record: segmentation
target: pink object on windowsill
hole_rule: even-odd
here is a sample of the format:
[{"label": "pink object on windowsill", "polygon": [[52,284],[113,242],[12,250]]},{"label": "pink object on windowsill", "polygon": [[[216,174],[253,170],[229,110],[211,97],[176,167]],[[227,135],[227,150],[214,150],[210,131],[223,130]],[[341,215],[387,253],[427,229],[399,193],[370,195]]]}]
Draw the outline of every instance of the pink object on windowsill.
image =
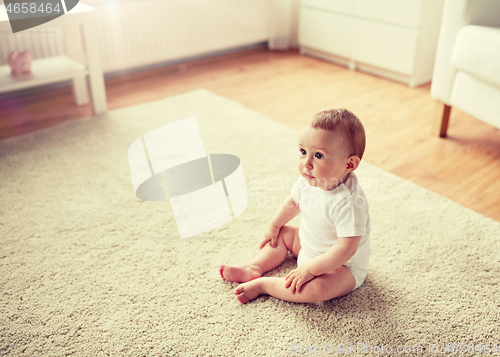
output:
[{"label": "pink object on windowsill", "polygon": [[31,53],[29,50],[21,51],[15,50],[8,54],[7,62],[11,69],[11,74],[15,76],[19,76],[19,75],[31,73],[31,69],[32,59]]}]

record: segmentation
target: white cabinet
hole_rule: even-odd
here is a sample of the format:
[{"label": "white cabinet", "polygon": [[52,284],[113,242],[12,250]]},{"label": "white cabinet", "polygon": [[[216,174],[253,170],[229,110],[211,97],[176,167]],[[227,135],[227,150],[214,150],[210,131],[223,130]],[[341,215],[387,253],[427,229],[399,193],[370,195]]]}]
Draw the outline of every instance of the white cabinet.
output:
[{"label": "white cabinet", "polygon": [[[15,76],[11,75],[11,71],[8,65],[0,66],[0,93],[9,92],[68,80],[72,80],[74,98],[77,105],[82,105],[89,102],[87,87],[89,85],[92,108],[95,115],[107,112],[107,103],[104,79],[100,59],[98,44],[98,35],[93,14],[94,8],[79,2],[75,7],[64,15],[27,31],[35,33],[59,26],[63,28],[64,38],[65,55],[33,60],[30,74]],[[0,32],[7,33],[12,32],[5,5],[0,5]]]},{"label": "white cabinet", "polygon": [[347,66],[351,69],[357,69],[404,83],[414,87],[431,81],[443,6],[443,0],[301,0],[299,19],[299,45],[302,53],[318,57]]}]

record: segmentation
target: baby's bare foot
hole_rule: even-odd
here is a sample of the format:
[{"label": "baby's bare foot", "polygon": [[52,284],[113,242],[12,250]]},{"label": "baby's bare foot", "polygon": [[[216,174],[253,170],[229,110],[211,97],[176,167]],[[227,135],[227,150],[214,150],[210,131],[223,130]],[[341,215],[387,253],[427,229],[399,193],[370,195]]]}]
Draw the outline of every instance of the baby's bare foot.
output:
[{"label": "baby's bare foot", "polygon": [[237,287],[234,292],[237,298],[240,303],[244,304],[256,298],[260,295],[264,293],[262,283],[262,279],[258,279],[242,284]]},{"label": "baby's bare foot", "polygon": [[232,282],[244,283],[260,277],[262,275],[262,271],[260,267],[254,265],[246,264],[248,265],[235,266],[225,265],[221,265],[219,270],[221,277],[225,280]]}]

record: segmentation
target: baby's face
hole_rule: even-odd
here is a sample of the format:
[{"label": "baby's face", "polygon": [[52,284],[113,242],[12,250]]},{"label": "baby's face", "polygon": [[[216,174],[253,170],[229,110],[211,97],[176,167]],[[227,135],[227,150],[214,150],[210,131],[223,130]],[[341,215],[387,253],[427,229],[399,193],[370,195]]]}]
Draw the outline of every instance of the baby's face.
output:
[{"label": "baby's face", "polygon": [[314,129],[309,125],[305,125],[302,130],[299,137],[299,160],[298,167],[299,171],[311,186],[327,190],[333,189],[346,179],[347,175],[351,170],[348,169],[348,157],[343,146],[343,140],[338,132],[331,132],[320,129]]}]

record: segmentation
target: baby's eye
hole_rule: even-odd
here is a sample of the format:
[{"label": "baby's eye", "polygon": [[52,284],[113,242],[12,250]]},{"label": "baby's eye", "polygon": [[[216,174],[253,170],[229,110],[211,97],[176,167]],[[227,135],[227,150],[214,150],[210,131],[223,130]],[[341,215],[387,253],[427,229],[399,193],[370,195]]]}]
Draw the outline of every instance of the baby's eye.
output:
[{"label": "baby's eye", "polygon": [[306,155],[306,151],[304,149],[300,149],[300,151],[302,155]]},{"label": "baby's eye", "polygon": [[315,156],[316,158],[321,159],[324,157],[323,154],[322,154],[318,152],[315,154]]}]

